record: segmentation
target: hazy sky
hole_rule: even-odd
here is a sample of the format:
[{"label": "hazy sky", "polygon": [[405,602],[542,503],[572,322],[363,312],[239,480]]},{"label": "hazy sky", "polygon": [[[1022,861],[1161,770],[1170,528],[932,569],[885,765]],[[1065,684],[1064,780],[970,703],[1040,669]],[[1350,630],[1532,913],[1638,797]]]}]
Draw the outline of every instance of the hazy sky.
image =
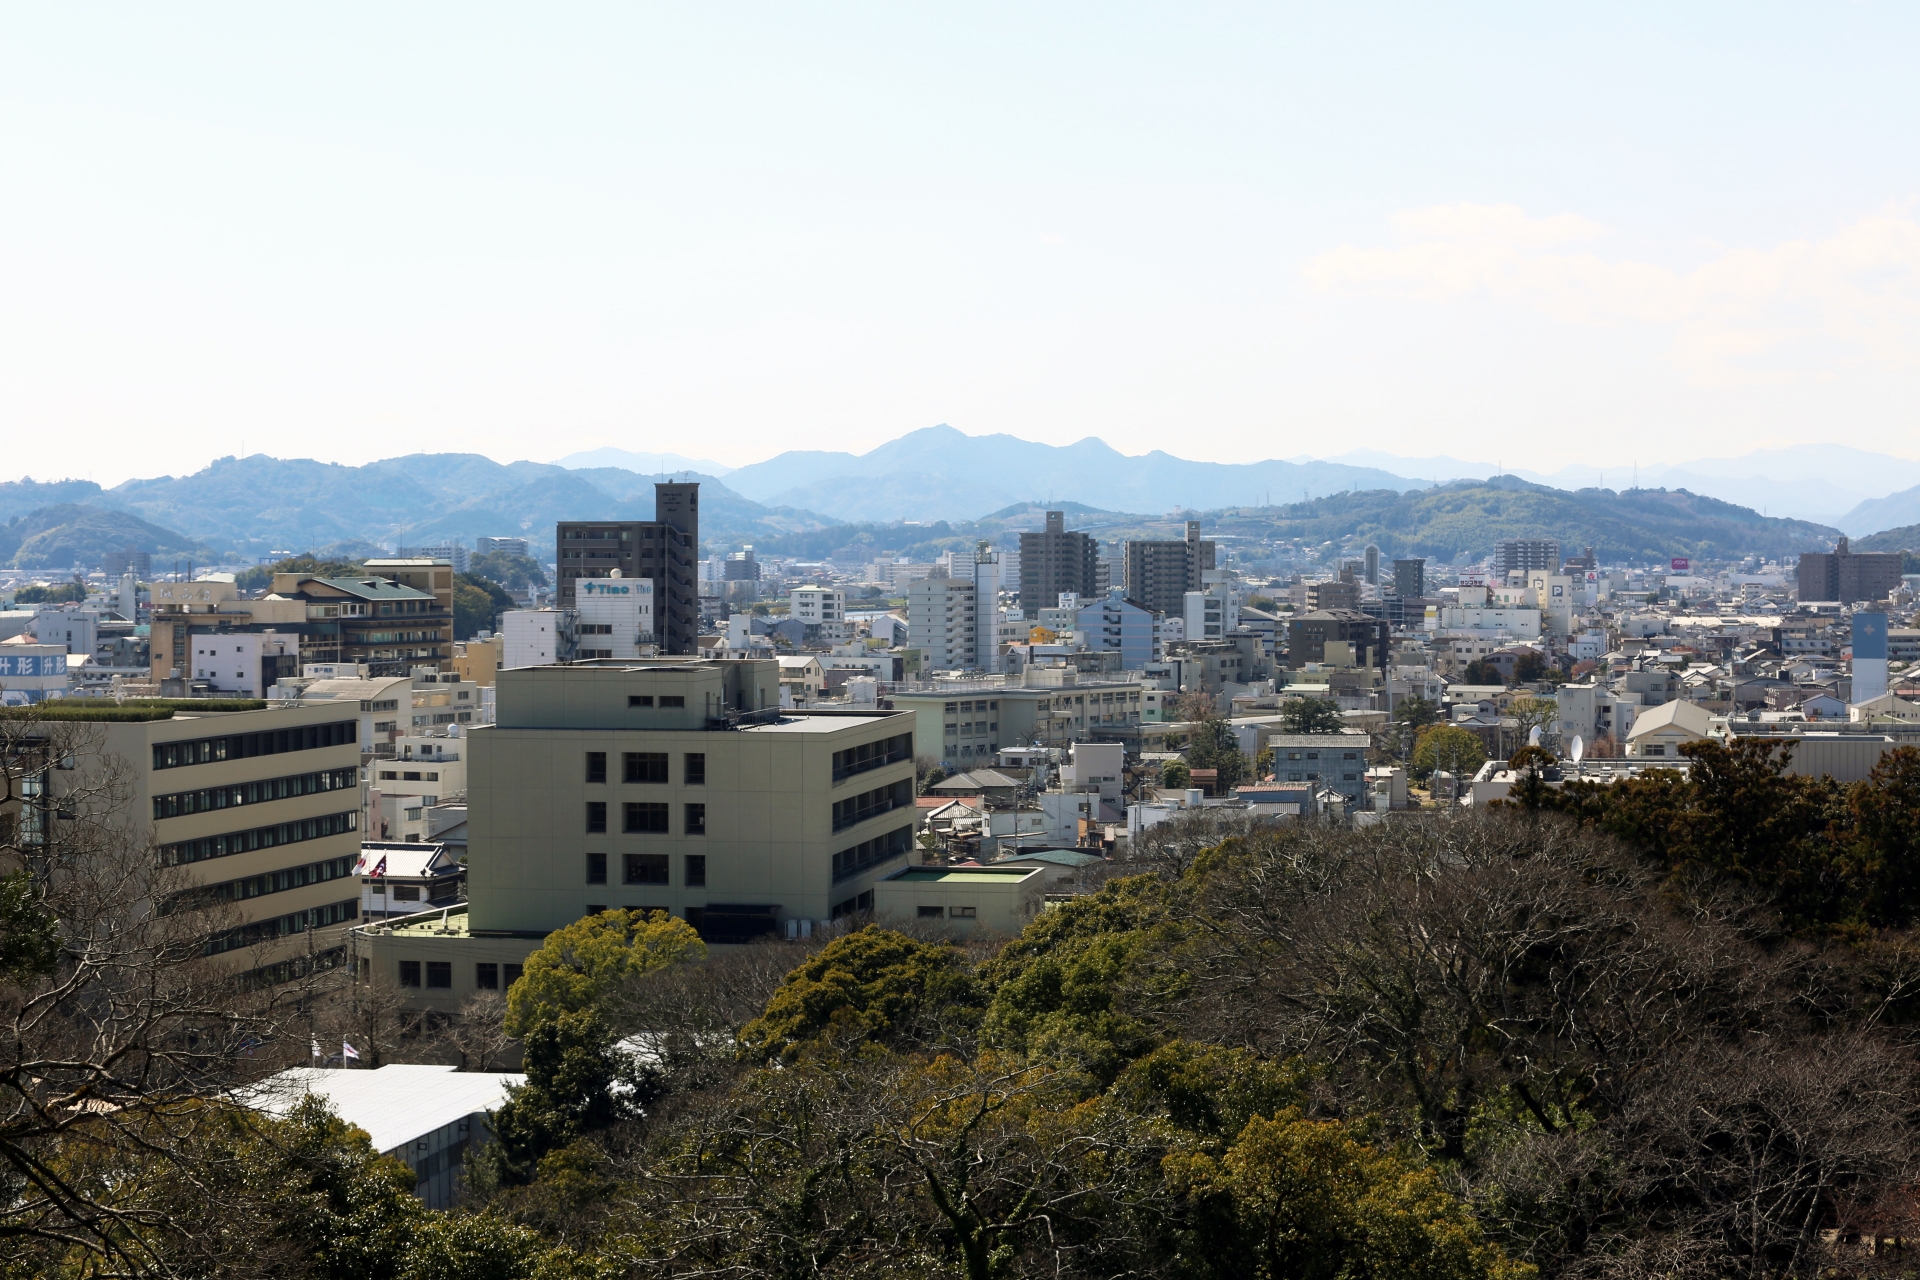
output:
[{"label": "hazy sky", "polygon": [[1579,459],[1739,453],[1763,444],[1833,441],[1920,457],[1920,9],[1910,5],[1469,6],[1075,5],[9,5],[0,11],[0,477],[180,473],[239,450],[355,462],[422,450],[548,459],[603,443],[749,462],[787,448],[864,448],[929,423],[1229,461],[1372,448],[1490,458],[1546,470]]}]

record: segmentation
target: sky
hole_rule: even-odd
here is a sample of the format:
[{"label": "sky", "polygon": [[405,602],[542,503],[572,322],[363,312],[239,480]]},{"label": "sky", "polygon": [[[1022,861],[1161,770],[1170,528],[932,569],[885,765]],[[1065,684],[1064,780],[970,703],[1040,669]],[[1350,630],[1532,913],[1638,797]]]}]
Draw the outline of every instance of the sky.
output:
[{"label": "sky", "polygon": [[862,450],[935,422],[1060,444],[1095,434],[1121,450],[1229,461],[1374,450],[1487,458],[1542,471],[1598,459],[1728,455],[1785,444],[1838,443],[1920,458],[1920,8],[1890,4],[1505,6],[626,4],[0,5],[0,479],[185,474],[222,455],[260,452],[349,463],[442,450],[545,460],[604,445],[749,463],[795,447]]}]

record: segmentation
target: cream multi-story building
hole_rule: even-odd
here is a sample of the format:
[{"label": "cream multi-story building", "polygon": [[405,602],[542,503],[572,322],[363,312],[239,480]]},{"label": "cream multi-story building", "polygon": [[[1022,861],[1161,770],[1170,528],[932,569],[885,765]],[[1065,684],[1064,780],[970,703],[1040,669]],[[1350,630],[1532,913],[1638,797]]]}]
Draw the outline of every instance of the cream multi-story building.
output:
[{"label": "cream multi-story building", "polygon": [[468,779],[468,905],[429,920],[358,930],[355,941],[370,973],[398,983],[426,1007],[453,1009],[474,990],[504,989],[518,966],[550,930],[614,907],[663,910],[687,920],[711,943],[738,942],[873,910],[875,882],[910,863],[914,819],[913,715],[898,711],[782,711],[777,662],[757,659],[703,661],[664,658],[637,662],[606,661],[504,670],[498,675],[496,721],[463,737]]},{"label": "cream multi-story building", "polygon": [[231,913],[205,942],[205,954],[267,983],[292,978],[311,964],[326,968],[342,957],[345,932],[358,916],[360,819],[358,718],[351,709],[323,705],[232,711],[177,709],[171,717],[142,722],[70,722],[74,706],[46,732],[71,753],[70,768],[46,767],[27,781],[44,802],[7,815],[25,849],[57,840],[61,794],[82,795],[112,769],[119,805],[105,820],[124,829],[130,850],[180,872],[186,889],[210,894]]},{"label": "cream multi-story building", "polygon": [[950,670],[976,667],[978,660],[977,590],[973,581],[931,576],[913,583],[907,590],[908,645],[922,653],[923,670]]}]

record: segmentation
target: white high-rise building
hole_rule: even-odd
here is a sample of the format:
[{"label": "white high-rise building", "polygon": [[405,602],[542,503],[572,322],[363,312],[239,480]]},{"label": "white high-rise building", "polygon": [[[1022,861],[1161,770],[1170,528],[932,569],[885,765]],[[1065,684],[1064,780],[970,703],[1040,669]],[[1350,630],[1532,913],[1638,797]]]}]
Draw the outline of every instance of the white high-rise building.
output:
[{"label": "white high-rise building", "polygon": [[973,582],[942,578],[925,578],[908,587],[908,645],[922,651],[922,671],[974,668],[978,658],[977,592]]}]

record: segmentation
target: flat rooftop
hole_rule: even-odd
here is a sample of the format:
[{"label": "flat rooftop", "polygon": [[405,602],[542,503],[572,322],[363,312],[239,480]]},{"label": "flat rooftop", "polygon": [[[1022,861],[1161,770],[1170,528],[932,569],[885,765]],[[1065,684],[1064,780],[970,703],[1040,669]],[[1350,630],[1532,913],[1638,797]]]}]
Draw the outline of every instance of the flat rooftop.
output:
[{"label": "flat rooftop", "polygon": [[871,712],[837,712],[810,716],[806,711],[783,712],[780,721],[764,724],[742,725],[738,731],[745,733],[829,733],[847,727],[849,722],[880,719],[905,714],[904,712],[883,710]]},{"label": "flat rooftop", "polygon": [[1039,874],[1039,868],[984,867],[910,867],[885,878],[895,882],[963,884],[1003,883]]}]

